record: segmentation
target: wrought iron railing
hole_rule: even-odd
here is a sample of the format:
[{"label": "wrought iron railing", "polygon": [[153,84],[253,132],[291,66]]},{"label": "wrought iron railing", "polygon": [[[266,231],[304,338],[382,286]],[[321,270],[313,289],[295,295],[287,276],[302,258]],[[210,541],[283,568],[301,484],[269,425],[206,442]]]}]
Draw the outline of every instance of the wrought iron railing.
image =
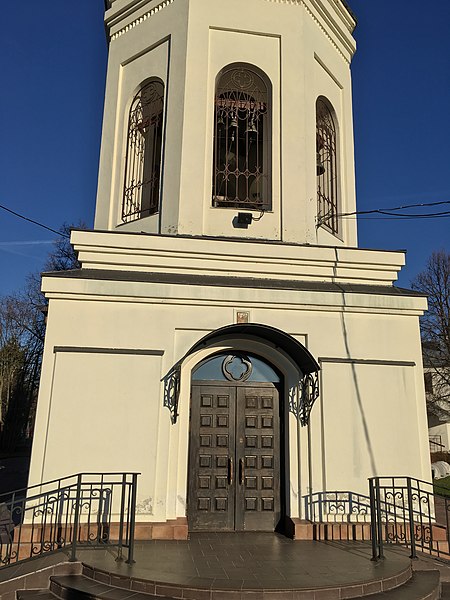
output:
[{"label": "wrought iron railing", "polygon": [[408,477],[377,477],[369,479],[371,514],[371,535],[373,560],[384,558],[384,544],[393,543],[404,545],[410,549],[411,558],[416,558],[418,550],[436,556],[450,556],[450,529],[449,524],[450,502],[450,491],[436,484]]},{"label": "wrought iron railing", "polygon": [[138,473],[81,473],[5,494],[0,496],[0,567],[28,560],[50,552],[64,550],[70,552],[70,560],[76,560],[77,548],[84,546],[106,546],[116,548],[118,560],[123,560],[123,550],[127,549],[127,563],[133,563],[137,482]]},{"label": "wrought iron railing", "polygon": [[305,519],[315,522],[336,523],[359,522],[368,522],[370,519],[370,497],[349,491],[323,491],[304,496],[305,510]]},{"label": "wrought iron railing", "polygon": [[429,439],[430,452],[434,453],[438,452],[442,452],[445,451],[445,446],[442,442],[442,436],[440,435],[431,435],[430,434]]}]

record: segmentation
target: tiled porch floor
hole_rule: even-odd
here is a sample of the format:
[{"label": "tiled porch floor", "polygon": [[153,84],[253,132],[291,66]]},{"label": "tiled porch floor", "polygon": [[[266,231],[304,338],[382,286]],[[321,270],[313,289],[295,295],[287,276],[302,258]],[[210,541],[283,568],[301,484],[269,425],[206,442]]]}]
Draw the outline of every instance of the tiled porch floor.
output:
[{"label": "tiled porch floor", "polygon": [[394,577],[409,567],[410,562],[406,554],[387,551],[388,560],[377,563],[372,562],[370,545],[359,542],[321,542],[293,541],[280,535],[267,533],[192,534],[189,541],[158,541],[140,542],[136,544],[135,555],[136,563],[131,566],[123,562],[116,562],[112,551],[83,549],[78,552],[78,559],[86,564],[109,573],[184,587],[228,590],[289,589],[304,589],[347,586],[379,581]]}]

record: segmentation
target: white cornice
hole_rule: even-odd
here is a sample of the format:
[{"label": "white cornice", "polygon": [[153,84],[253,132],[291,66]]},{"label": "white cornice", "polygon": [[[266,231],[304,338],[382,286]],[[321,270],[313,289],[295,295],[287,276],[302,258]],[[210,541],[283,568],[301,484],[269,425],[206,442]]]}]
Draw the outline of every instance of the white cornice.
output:
[{"label": "white cornice", "polygon": [[[167,7],[175,2],[175,0],[164,0],[152,8],[137,18],[132,21],[124,27],[114,33],[110,36],[110,40],[113,41],[121,36],[130,30],[134,28],[159,12],[163,9]],[[133,6],[136,8],[140,7],[143,4],[138,2]],[[107,26],[110,27],[114,24],[107,21]],[[123,19],[123,13],[119,16]]]},{"label": "white cornice", "polygon": [[[404,253],[332,247],[287,245],[275,242],[269,246],[256,242],[213,239],[119,234],[112,232],[89,232],[73,231],[71,240],[84,268],[132,271],[170,272],[182,274],[225,275],[232,277],[247,277],[251,272],[255,278],[273,279],[340,282],[391,286],[404,263]],[[230,255],[235,259],[230,261]]]},{"label": "white cornice", "polygon": [[[352,35],[356,23],[340,0],[264,0],[271,3],[302,6],[327,38],[343,59],[349,64],[355,49],[355,45]],[[149,0],[135,0],[131,3],[125,4],[115,11],[115,6],[106,13],[105,22],[109,32],[122,21],[146,5]],[[110,34],[110,40],[113,41],[172,4],[176,0],[162,0],[121,28]]]},{"label": "white cornice", "polygon": [[234,307],[268,309],[272,311],[300,310],[305,311],[323,312],[329,315],[336,312],[388,315],[421,316],[426,308],[425,298],[417,297],[362,294],[349,292],[345,293],[244,288],[225,288],[215,285],[175,285],[171,284],[89,279],[77,279],[49,277],[44,274],[42,290],[49,300],[77,300],[93,302],[103,302],[159,304],[166,306],[198,306],[207,308],[216,307]]}]

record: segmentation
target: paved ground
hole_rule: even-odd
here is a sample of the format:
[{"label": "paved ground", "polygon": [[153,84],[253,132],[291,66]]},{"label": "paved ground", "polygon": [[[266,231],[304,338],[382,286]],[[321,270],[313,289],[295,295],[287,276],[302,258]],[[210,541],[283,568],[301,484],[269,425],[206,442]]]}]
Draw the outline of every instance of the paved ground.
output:
[{"label": "paved ground", "polygon": [[114,573],[171,584],[216,589],[255,589],[259,588],[288,589],[350,585],[394,576],[409,566],[410,560],[406,554],[387,552],[388,559],[378,563],[371,562],[371,546],[361,542],[320,542],[294,541],[276,534],[244,534],[232,533],[228,534],[191,534],[190,541],[154,541],[137,543],[135,555],[136,563],[132,566],[116,561],[113,553],[102,550],[80,550],[77,557],[86,564]]}]

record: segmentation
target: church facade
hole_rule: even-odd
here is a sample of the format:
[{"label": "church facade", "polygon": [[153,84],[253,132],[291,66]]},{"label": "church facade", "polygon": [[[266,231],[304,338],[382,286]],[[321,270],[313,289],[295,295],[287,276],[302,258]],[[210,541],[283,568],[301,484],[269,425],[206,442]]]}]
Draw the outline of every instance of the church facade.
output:
[{"label": "church facade", "polygon": [[82,471],[139,471],[137,518],[142,523],[181,526],[179,536],[191,531],[271,531],[283,524],[308,518],[307,501],[319,492],[344,491],[367,495],[368,476],[406,475],[429,481],[430,469],[419,325],[426,303],[423,297],[393,285],[404,262],[403,252],[358,249],[357,239],[350,62],[355,50],[353,16],[342,0],[108,0],[105,21],[110,43],[95,228],[71,233],[82,269],[43,275],[43,289],[50,302],[29,485]]}]

